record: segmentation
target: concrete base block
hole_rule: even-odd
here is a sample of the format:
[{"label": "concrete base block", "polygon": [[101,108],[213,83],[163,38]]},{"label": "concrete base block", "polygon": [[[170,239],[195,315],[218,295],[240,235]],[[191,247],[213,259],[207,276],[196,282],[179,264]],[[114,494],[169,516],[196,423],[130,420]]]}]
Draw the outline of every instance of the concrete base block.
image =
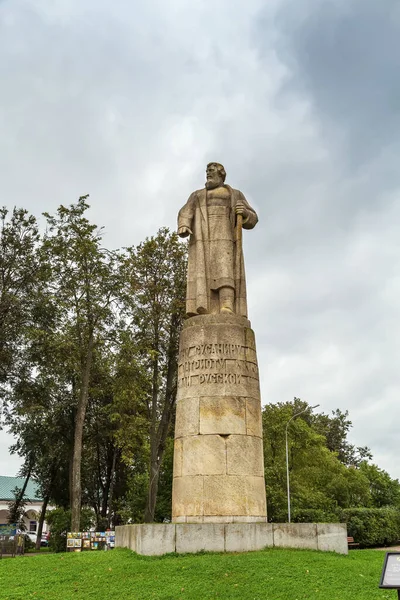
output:
[{"label": "concrete base block", "polygon": [[[325,551],[333,551],[340,554],[348,554],[347,532],[347,528],[346,524],[336,523],[317,523],[317,530],[318,550]],[[342,534],[340,536],[340,530],[342,530]]]},{"label": "concrete base block", "polygon": [[341,554],[348,554],[346,524],[334,523],[294,523],[274,524],[258,522],[226,523],[182,523],[126,525],[116,527],[116,547],[125,547],[144,555],[161,555],[173,552],[182,553],[194,553],[202,551],[219,552],[242,552],[258,550],[274,546],[278,547],[311,549],[325,551],[334,551]]},{"label": "concrete base block", "polygon": [[224,524],[214,524],[210,523],[206,524],[176,524],[176,553],[194,553],[202,551],[221,552],[225,552],[225,543]]},{"label": "concrete base block", "polygon": [[149,555],[161,555],[173,552],[175,552],[176,542],[176,530],[168,524],[142,524],[140,527],[140,534],[138,537],[136,544],[136,551],[138,554]]},{"label": "concrete base block", "polygon": [[280,547],[318,550],[317,531],[317,525],[314,523],[286,523],[282,524],[273,524],[273,528],[274,546]]},{"label": "concrete base block", "polygon": [[225,551],[230,552],[238,552],[258,550],[273,546],[273,529],[272,524],[264,523],[233,523],[225,526]]},{"label": "concrete base block", "polygon": [[116,532],[115,547],[126,547],[142,555],[160,555],[175,552],[176,542],[175,537],[176,535],[175,526],[168,524],[140,524],[136,525],[132,525],[116,526]]}]

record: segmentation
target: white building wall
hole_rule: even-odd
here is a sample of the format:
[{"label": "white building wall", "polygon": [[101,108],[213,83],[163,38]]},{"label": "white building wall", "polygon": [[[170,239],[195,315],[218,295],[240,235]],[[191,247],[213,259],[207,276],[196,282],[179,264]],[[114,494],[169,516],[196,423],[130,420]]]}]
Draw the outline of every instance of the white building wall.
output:
[{"label": "white building wall", "polygon": [[[38,522],[40,517],[40,513],[42,508],[42,502],[30,502],[25,505],[25,513],[23,518],[27,531],[31,530],[36,531],[38,526]],[[8,524],[8,517],[9,513],[8,508],[8,501],[0,501],[0,524]],[[46,522],[46,520],[43,525],[43,533],[45,533],[49,530]],[[48,506],[48,510],[50,510],[54,507]],[[35,522],[37,526],[33,526],[33,522]]]}]

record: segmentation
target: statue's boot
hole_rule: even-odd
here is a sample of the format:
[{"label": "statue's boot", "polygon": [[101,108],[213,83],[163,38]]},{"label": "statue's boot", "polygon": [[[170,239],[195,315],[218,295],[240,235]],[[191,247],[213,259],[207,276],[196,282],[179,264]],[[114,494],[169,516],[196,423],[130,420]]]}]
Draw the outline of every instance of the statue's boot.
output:
[{"label": "statue's boot", "polygon": [[230,314],[234,313],[234,290],[229,287],[220,288],[219,292],[220,312],[222,313],[226,313]]}]

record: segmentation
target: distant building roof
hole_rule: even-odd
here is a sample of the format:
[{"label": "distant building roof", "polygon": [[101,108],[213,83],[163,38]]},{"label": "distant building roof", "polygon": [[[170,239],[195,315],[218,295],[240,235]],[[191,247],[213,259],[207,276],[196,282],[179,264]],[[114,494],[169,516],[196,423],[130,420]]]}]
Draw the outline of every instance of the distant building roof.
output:
[{"label": "distant building roof", "polygon": [[[0,500],[10,501],[15,499],[13,491],[16,487],[21,488],[23,487],[25,480],[23,477],[18,477],[0,476]],[[36,495],[38,488],[37,484],[33,481],[29,480],[24,496],[24,500],[33,501],[42,500],[42,498],[38,498]]]}]

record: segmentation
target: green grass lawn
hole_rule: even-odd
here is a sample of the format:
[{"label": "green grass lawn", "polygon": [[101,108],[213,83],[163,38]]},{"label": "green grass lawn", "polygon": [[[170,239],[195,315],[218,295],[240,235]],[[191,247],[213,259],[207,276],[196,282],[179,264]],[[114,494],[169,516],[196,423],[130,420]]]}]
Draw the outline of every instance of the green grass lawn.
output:
[{"label": "green grass lawn", "polygon": [[17,558],[0,560],[0,600],[16,600],[33,598],[37,600],[84,600],[88,599],[105,600],[181,600],[235,599],[246,600],[298,600],[302,599],[353,600],[396,599],[398,593],[393,590],[379,590],[378,586],[385,553],[378,551],[355,550],[347,556],[310,551],[276,549],[240,554],[169,555],[164,557],[145,557],[136,555],[128,550],[117,549],[105,552],[29,555]]}]

